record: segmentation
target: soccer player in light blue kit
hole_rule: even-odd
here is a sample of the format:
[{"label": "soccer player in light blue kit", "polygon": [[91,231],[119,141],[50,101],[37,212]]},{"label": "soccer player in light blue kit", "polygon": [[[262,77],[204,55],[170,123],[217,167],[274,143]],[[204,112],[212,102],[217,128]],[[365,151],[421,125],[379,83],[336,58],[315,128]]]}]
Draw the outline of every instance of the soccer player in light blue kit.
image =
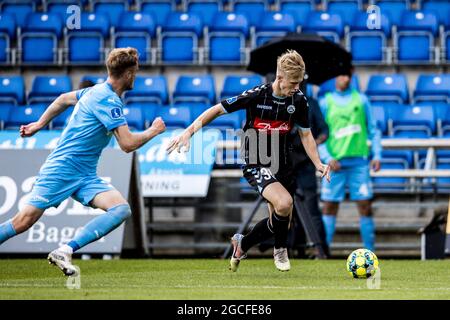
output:
[{"label": "soccer player in light blue kit", "polygon": [[106,62],[108,77],[106,82],[93,87],[62,94],[50,105],[38,121],[20,127],[21,137],[29,137],[48,125],[51,120],[71,105],[75,107],[68,124],[64,130],[57,146],[41,168],[26,205],[12,219],[0,224],[0,244],[12,237],[29,229],[42,215],[47,208],[56,207],[67,198],[71,196],[84,205],[105,210],[105,214],[98,216],[88,223],[70,242],[51,252],[48,256],[49,262],[58,266],[67,277],[76,274],[76,270],[71,261],[73,252],[106,235],[115,229],[132,214],[127,202],[115,188],[97,176],[97,164],[102,151],[108,145],[113,134],[116,138],[121,149],[127,153],[134,151],[165,130],[165,125],[161,118],[156,118],[148,129],[139,133],[130,133],[123,111],[123,106],[120,96],[124,91],[132,89],[138,68],[138,54],[135,48],[119,48],[111,51]]}]

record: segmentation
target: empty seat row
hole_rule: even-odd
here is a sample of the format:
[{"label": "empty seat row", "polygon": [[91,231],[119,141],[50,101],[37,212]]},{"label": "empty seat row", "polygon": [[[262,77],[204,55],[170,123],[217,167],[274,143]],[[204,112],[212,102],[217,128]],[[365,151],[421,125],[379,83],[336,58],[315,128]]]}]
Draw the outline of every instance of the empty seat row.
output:
[{"label": "empty seat row", "polygon": [[[123,111],[131,130],[143,130],[151,125],[152,121],[158,116],[162,117],[168,129],[179,128],[186,128],[205,109],[200,109],[189,105],[153,106],[147,104],[133,103],[135,104],[125,106]],[[17,130],[21,125],[37,121],[47,108],[47,104],[38,104],[21,106],[7,105],[0,106],[0,129],[11,130]],[[245,112],[236,112],[221,116],[209,124],[205,129],[215,128],[221,130],[225,139],[227,129],[236,130],[241,128],[245,117]],[[73,111],[73,107],[70,107],[53,119],[46,129],[60,130],[65,126],[70,116]]]},{"label": "empty seat row", "polygon": [[[417,79],[415,87],[412,93],[412,100],[410,97],[410,90],[408,84],[407,77],[403,74],[376,74],[370,76],[367,85],[365,93],[372,102],[396,102],[400,104],[412,102],[414,103],[431,101],[436,102],[450,103],[450,74],[421,74]],[[325,93],[335,90],[335,78],[323,83],[319,88],[318,93],[318,98],[322,97]],[[353,75],[351,86],[361,92],[360,88],[358,75]]]},{"label": "empty seat row", "polygon": [[[210,75],[180,75],[176,82],[174,91],[170,93],[168,88],[167,79],[161,75],[153,75],[151,76],[137,76],[135,82],[133,90],[126,92],[123,98],[125,103],[146,102],[163,105],[169,103],[198,102],[211,105],[225,98],[237,95],[248,89],[264,82],[263,77],[256,75],[229,75],[225,77],[223,86],[219,91],[219,96],[216,97],[216,86],[214,78]],[[400,104],[408,103],[433,102],[450,103],[450,74],[423,74],[418,76],[411,100],[406,76],[402,74],[377,74],[370,76],[365,93],[372,103],[394,102]],[[42,102],[50,102],[60,94],[73,90],[70,76],[36,76],[33,80],[31,89],[26,96],[24,80],[22,76],[0,76],[0,103],[15,104],[30,104]],[[318,98],[323,97],[325,93],[335,91],[335,78],[323,83],[318,89]],[[94,84],[105,81],[105,76],[86,76],[81,80],[91,80]],[[352,78],[351,86],[360,91],[359,78],[356,73]],[[307,96],[314,96],[312,87],[308,85]]]},{"label": "empty seat row", "polygon": [[[197,102],[207,105],[211,105],[217,102],[215,91],[216,91],[214,78],[210,75],[182,75],[178,78],[173,94],[169,95],[167,80],[164,76],[156,75],[158,76],[137,76],[135,82],[133,90],[125,92],[123,99],[126,104],[143,102],[161,105],[168,104],[170,99],[174,103]],[[22,76],[6,76],[0,77],[0,104],[12,104],[19,105],[23,104],[50,103],[62,93],[68,92],[77,89],[72,87],[70,76],[59,76],[36,76],[33,80],[31,89],[26,96],[25,89],[24,80]],[[223,87],[220,92],[219,100],[240,94],[244,91],[262,83],[264,79],[257,75],[230,75],[225,78]],[[89,80],[95,84],[105,81],[105,77],[101,76],[85,76],[81,80]]]},{"label": "empty seat row", "polygon": [[[199,63],[199,50],[205,50],[206,62],[217,63],[236,63],[241,64],[245,63],[246,40],[251,38],[251,47],[258,46],[271,39],[295,31],[318,33],[338,43],[344,36],[344,25],[339,15],[327,12],[310,12],[304,21],[297,21],[293,11],[270,12],[263,11],[259,13],[255,10],[249,17],[240,13],[218,12],[213,14],[208,32],[204,31],[202,17],[195,13],[168,12],[160,29],[156,20],[151,14],[143,12],[125,12],[120,13],[114,28],[110,28],[110,17],[104,12],[82,13],[80,23],[66,23],[63,30],[63,20],[57,13],[30,13],[18,36],[17,57],[20,63],[97,63],[104,60],[106,51],[110,47],[134,46],[139,50],[142,63],[186,63]],[[402,22],[392,34],[394,42],[389,54],[387,41],[391,36],[391,25],[383,15],[379,26],[375,22],[373,28],[367,28],[368,15],[364,12],[356,12],[353,25],[345,35],[348,49],[352,51],[356,62],[390,62],[392,57],[400,62],[411,63],[418,61],[429,62],[449,61],[450,53],[447,45],[450,40],[450,27],[439,29],[436,16],[433,12],[405,11],[402,16]],[[15,60],[16,56],[12,56],[15,25],[10,13],[6,12],[0,15],[0,62],[8,63]],[[59,41],[64,38],[64,48],[59,48]],[[249,27],[254,24],[248,19],[251,17],[256,20],[253,28]],[[439,36],[438,45],[435,47],[435,39]],[[156,46],[152,46],[152,39],[156,39]],[[199,43],[202,38],[205,42],[203,46]],[[172,50],[176,44],[180,50]],[[218,50],[219,46],[228,50]],[[107,42],[111,37],[111,43]]]},{"label": "empty seat row", "polygon": [[446,138],[450,137],[450,107],[448,103],[422,103],[410,105],[406,105],[394,103],[374,103],[372,106],[372,113],[377,123],[377,126],[385,137],[404,138],[420,138],[441,137]]}]

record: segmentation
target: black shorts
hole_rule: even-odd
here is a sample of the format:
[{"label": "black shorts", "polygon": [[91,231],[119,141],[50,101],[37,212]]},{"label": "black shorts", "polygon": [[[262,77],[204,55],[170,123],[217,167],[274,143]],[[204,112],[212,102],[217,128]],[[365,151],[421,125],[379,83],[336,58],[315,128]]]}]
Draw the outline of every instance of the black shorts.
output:
[{"label": "black shorts", "polygon": [[286,189],[292,196],[295,191],[295,184],[296,178],[291,168],[286,168],[274,174],[271,172],[270,168],[261,166],[243,166],[243,176],[254,189],[261,195],[266,187],[271,184],[276,182],[280,182]]}]

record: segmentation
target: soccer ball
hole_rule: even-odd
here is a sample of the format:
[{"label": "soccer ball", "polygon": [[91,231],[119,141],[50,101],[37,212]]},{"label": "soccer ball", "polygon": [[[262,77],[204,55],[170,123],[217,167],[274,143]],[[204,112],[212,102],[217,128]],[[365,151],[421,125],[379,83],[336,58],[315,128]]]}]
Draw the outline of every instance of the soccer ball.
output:
[{"label": "soccer ball", "polygon": [[347,272],[355,278],[368,278],[374,275],[379,265],[377,256],[371,251],[367,249],[361,248],[363,249],[358,249],[354,251],[348,256],[347,261]]}]

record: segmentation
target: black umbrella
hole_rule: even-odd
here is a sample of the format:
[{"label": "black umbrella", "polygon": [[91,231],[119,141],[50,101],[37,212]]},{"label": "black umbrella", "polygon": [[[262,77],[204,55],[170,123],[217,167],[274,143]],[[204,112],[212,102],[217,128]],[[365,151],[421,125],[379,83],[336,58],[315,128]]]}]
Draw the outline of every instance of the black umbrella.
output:
[{"label": "black umbrella", "polygon": [[283,37],[274,39],[251,51],[250,56],[250,62],[247,68],[249,70],[265,76],[276,71],[276,62],[278,57],[289,49],[294,49],[301,55],[304,60],[306,67],[306,73],[308,76],[307,82],[318,85],[330,79],[342,74],[349,74],[352,66],[352,55],[341,46],[320,36],[312,34],[304,34],[292,33]]}]

